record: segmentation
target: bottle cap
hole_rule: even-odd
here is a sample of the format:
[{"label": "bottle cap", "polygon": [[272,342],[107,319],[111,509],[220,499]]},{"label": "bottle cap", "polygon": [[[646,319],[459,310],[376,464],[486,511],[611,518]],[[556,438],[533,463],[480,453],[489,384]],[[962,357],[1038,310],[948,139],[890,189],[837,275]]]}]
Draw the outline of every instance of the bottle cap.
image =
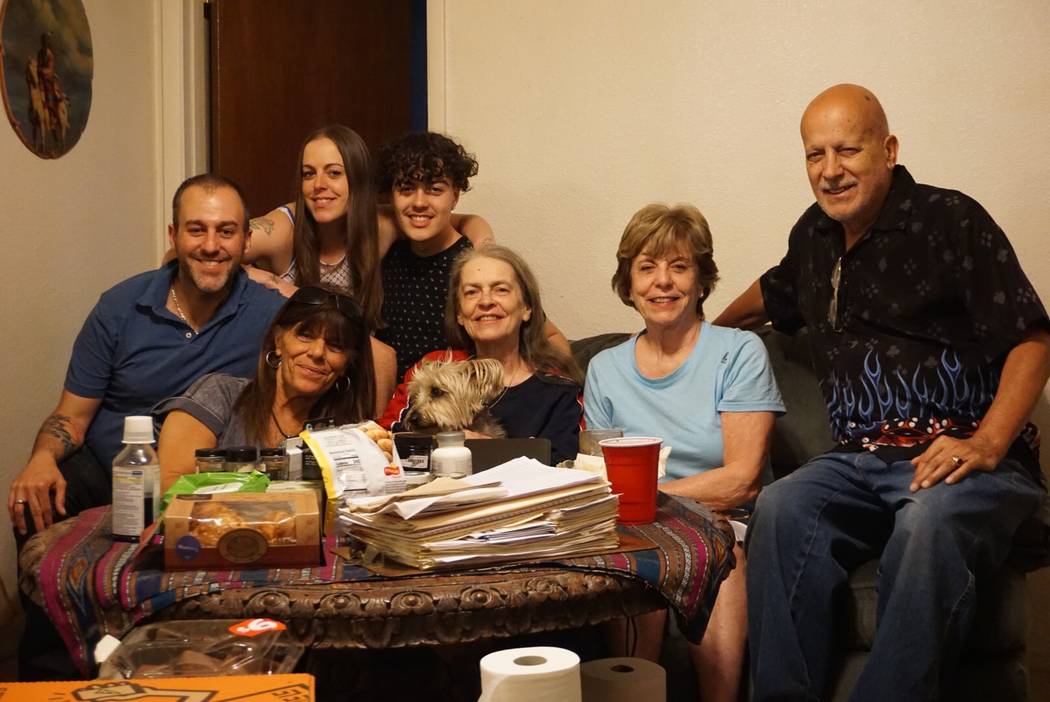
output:
[{"label": "bottle cap", "polygon": [[285,456],[285,450],[283,446],[282,447],[270,448],[261,448],[259,451],[259,457],[270,457]]},{"label": "bottle cap", "polygon": [[226,458],[227,462],[240,463],[256,462],[257,458],[257,448],[250,446],[240,446],[236,447],[231,447],[226,450]]},{"label": "bottle cap", "polygon": [[154,442],[153,419],[149,416],[127,416],[124,420],[124,430],[122,443],[127,444],[151,444]]},{"label": "bottle cap", "polygon": [[393,440],[398,450],[399,455],[403,456],[415,453],[428,453],[433,449],[434,438],[431,434],[408,432],[397,432],[393,434]]},{"label": "bottle cap", "polygon": [[199,458],[206,457],[217,457],[224,458],[227,452],[223,449],[215,448],[200,448],[195,450],[195,456]]},{"label": "bottle cap", "polygon": [[444,447],[463,446],[465,439],[465,433],[462,431],[438,432],[435,437],[439,447]]}]

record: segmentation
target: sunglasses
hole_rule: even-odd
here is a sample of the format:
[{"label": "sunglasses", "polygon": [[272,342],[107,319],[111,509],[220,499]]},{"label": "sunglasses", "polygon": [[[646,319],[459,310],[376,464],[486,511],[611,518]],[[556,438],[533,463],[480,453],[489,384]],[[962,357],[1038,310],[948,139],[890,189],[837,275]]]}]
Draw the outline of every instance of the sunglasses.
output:
[{"label": "sunglasses", "polygon": [[359,303],[351,297],[320,288],[314,287],[300,287],[289,299],[289,303],[318,306],[333,301],[336,308],[343,316],[355,323],[363,323],[363,311]]},{"label": "sunglasses", "polygon": [[842,275],[842,269],[843,257],[839,256],[835,264],[831,277],[831,282],[833,294],[829,304],[827,315],[827,320],[834,332],[839,332],[843,331],[843,322],[841,318],[841,314],[839,294]]}]

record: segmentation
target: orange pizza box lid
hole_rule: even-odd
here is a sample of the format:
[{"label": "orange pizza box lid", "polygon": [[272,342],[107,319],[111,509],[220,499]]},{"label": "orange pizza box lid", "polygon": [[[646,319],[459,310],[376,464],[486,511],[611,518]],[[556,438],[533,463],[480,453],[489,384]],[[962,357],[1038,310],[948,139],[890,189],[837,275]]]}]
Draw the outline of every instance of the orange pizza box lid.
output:
[{"label": "orange pizza box lid", "polygon": [[0,683],[0,702],[121,702],[125,700],[139,702],[309,702],[315,702],[314,678],[307,674],[282,674],[212,677],[41,682],[33,683]]}]

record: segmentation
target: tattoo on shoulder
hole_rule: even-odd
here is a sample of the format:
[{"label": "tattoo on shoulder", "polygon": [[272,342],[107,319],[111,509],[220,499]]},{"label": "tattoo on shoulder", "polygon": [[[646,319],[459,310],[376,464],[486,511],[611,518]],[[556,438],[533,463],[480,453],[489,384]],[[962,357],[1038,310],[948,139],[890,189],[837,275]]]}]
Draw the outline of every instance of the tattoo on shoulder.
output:
[{"label": "tattoo on shoulder", "polygon": [[69,455],[76,448],[76,444],[73,439],[69,426],[72,420],[69,416],[56,413],[48,417],[43,424],[40,434],[57,439],[62,443],[62,457]]},{"label": "tattoo on shoulder", "polygon": [[274,228],[274,223],[272,219],[268,217],[259,217],[250,220],[250,229],[254,231],[262,231],[268,235],[272,235]]}]

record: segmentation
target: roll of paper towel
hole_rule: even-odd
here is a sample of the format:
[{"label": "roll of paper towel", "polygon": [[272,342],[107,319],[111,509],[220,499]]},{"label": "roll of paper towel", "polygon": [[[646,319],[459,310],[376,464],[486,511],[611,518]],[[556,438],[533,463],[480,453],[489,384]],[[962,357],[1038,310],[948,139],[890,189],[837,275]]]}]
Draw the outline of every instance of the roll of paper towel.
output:
[{"label": "roll of paper towel", "polygon": [[554,647],[527,647],[494,652],[481,659],[480,664],[482,694],[478,702],[581,702],[580,664],[579,657],[571,651]]},{"label": "roll of paper towel", "polygon": [[602,659],[588,662],[581,666],[582,702],[666,702],[666,672],[660,665],[641,658],[619,657]]}]

